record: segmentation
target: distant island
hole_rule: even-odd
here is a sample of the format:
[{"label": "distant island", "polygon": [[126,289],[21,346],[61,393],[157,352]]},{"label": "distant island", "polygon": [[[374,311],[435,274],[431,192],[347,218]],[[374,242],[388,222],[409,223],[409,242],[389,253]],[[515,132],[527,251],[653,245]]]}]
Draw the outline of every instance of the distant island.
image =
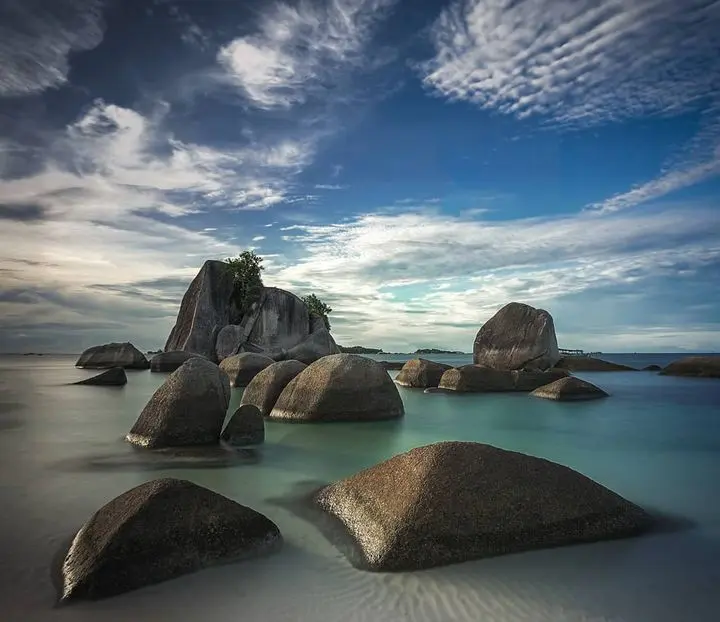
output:
[{"label": "distant island", "polygon": [[359,354],[379,354],[383,353],[383,350],[378,348],[369,348],[361,346],[349,346],[349,347],[338,345],[338,347],[342,353]]},{"label": "distant island", "polygon": [[460,355],[467,354],[461,351],[447,350],[432,348],[422,348],[417,350],[412,354],[449,354]]}]

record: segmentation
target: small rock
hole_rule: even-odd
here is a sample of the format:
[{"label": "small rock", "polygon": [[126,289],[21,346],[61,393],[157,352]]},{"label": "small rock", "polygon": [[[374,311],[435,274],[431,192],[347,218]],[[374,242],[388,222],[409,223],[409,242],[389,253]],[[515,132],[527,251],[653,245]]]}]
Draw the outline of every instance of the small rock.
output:
[{"label": "small rock", "polygon": [[395,382],[401,386],[413,388],[420,388],[437,387],[444,372],[452,368],[450,365],[439,363],[421,358],[417,358],[407,362],[396,377]]},{"label": "small rock", "polygon": [[112,386],[124,386],[127,382],[127,376],[123,367],[115,367],[90,378],[73,383],[76,385]]},{"label": "small rock", "polygon": [[594,385],[579,378],[570,376],[540,387],[531,392],[532,396],[559,401],[572,401],[589,400],[601,398],[609,396],[606,392]]},{"label": "small rock", "polygon": [[114,342],[106,344],[94,346],[85,350],[80,356],[75,366],[92,369],[106,369],[116,367],[122,367],[126,369],[148,369],[150,365],[147,359],[142,352],[137,349],[134,345],[128,342],[121,343]]},{"label": "small rock", "polygon": [[720,354],[713,356],[695,356],[685,357],[672,362],[659,373],[662,375],[715,378],[720,378]]},{"label": "small rock", "polygon": [[221,439],[230,444],[238,446],[260,444],[264,442],[265,434],[264,420],[262,414],[258,408],[251,404],[244,404],[239,407],[232,416],[222,433]]}]

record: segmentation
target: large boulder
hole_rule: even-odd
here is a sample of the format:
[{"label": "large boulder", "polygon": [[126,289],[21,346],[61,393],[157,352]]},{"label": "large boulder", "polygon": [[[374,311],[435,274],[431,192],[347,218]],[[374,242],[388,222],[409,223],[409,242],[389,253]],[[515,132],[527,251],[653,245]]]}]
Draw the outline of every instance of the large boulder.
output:
[{"label": "large boulder", "polygon": [[262,294],[261,301],[256,317],[248,334],[247,341],[267,352],[288,350],[302,342],[310,335],[311,320],[307,305],[298,297],[290,292],[274,287],[265,287]]},{"label": "large boulder", "polygon": [[439,389],[460,392],[510,392],[519,391],[528,392],[565,377],[569,375],[567,371],[555,369],[544,371],[500,370],[478,365],[467,365],[456,368],[452,368],[444,372],[438,385]]},{"label": "large boulder", "polygon": [[224,496],[185,480],[165,478],[147,482],[120,495],[99,509],[79,530],[68,551],[62,566],[62,586],[61,601],[101,599],[174,578],[212,565],[237,561],[269,552],[281,545],[282,537],[277,526],[265,516]]},{"label": "large boulder", "polygon": [[713,356],[694,356],[686,357],[673,361],[659,373],[662,375],[716,378],[720,378],[720,354]]},{"label": "large boulder", "polygon": [[231,324],[222,328],[217,335],[215,347],[216,357],[221,363],[224,359],[237,353],[238,348],[241,344],[244,329],[242,325],[235,324]]},{"label": "large boulder", "polygon": [[555,368],[567,370],[571,372],[575,371],[584,372],[609,371],[637,371],[635,368],[587,356],[564,356],[556,363]]},{"label": "large boulder", "polygon": [[572,401],[589,400],[601,398],[609,396],[606,392],[593,384],[578,378],[570,376],[540,387],[531,392],[532,396],[559,401]]},{"label": "large boulder", "polygon": [[338,354],[340,351],[329,331],[323,327],[317,330],[301,343],[289,349],[286,354],[285,358],[301,361],[306,364],[310,364],[321,358],[329,355]]},{"label": "large boulder", "polygon": [[422,388],[437,387],[444,372],[452,368],[452,366],[420,358],[409,360],[403,367],[400,372],[395,378],[395,382],[401,386],[415,388]]},{"label": "large boulder", "polygon": [[196,353],[180,350],[157,353],[150,361],[150,368],[151,372],[173,372],[188,360],[194,357],[203,356]]},{"label": "large boulder", "polygon": [[295,422],[370,421],[398,418],[404,416],[404,406],[396,386],[382,366],[370,359],[362,356],[349,354],[335,354],[318,359],[290,381],[280,395],[268,417],[274,419]]},{"label": "large boulder", "polygon": [[264,443],[265,433],[264,422],[263,417],[260,411],[255,405],[249,404],[244,404],[239,407],[231,417],[221,435],[222,440],[232,445],[241,446],[259,444]]},{"label": "large boulder", "polygon": [[73,383],[76,385],[111,386],[124,386],[127,382],[127,376],[123,367],[116,367],[110,369],[90,378]]},{"label": "large boulder", "polygon": [[534,549],[637,535],[650,528],[654,521],[644,510],[570,468],[542,459],[478,443],[453,441],[437,443],[411,450],[321,489],[315,497],[316,503],[345,526],[360,556],[350,560],[358,566],[375,571],[413,570]]},{"label": "large boulder", "polygon": [[121,367],[127,369],[148,369],[150,365],[145,355],[132,344],[128,342],[121,343],[113,342],[107,344],[94,346],[85,350],[80,356],[75,365],[79,367],[94,369],[105,369],[117,367]]},{"label": "large boulder", "polygon": [[481,327],[475,339],[473,349],[473,363],[501,370],[545,370],[553,367],[560,357],[557,342],[553,319],[547,311],[516,302],[511,302],[503,307]]},{"label": "large boulder", "polygon": [[164,351],[183,350],[201,354],[211,360],[215,360],[215,344],[218,332],[225,326],[240,321],[239,312],[233,300],[234,278],[224,261],[209,260],[204,263],[183,297],[177,319],[165,346]]},{"label": "large boulder", "polygon": [[250,404],[256,406],[264,417],[269,415],[277,400],[287,384],[307,367],[304,363],[294,360],[286,360],[273,363],[261,371],[252,379],[243,392],[241,404]]},{"label": "large boulder", "polygon": [[220,364],[220,369],[228,376],[231,386],[236,387],[246,387],[250,382],[258,373],[274,363],[274,361],[263,354],[251,353],[246,352],[225,358]]},{"label": "large boulder", "polygon": [[214,444],[219,442],[222,427],[230,400],[230,388],[228,379],[218,366],[204,358],[194,356],[171,374],[152,396],[126,438],[130,443],[147,448],[176,447]]}]

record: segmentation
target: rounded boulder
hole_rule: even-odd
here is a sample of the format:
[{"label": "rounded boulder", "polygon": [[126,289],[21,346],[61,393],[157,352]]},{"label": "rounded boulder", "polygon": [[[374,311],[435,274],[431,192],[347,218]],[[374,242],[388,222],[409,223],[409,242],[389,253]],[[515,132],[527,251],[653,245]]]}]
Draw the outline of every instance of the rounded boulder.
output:
[{"label": "rounded boulder", "polygon": [[241,401],[241,405],[248,404],[256,406],[264,417],[268,416],[280,395],[289,382],[305,369],[307,365],[297,360],[278,361],[259,372],[250,382],[245,389]]},{"label": "rounded boulder", "polygon": [[239,353],[225,358],[220,364],[220,369],[228,376],[231,387],[246,387],[254,377],[260,372],[275,362],[269,357],[262,354],[250,352]]}]

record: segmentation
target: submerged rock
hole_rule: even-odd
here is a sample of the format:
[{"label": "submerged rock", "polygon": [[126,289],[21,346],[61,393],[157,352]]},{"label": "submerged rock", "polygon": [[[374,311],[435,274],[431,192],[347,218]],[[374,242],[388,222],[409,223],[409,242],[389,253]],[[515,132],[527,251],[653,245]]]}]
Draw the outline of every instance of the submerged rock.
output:
[{"label": "submerged rock", "polygon": [[695,356],[685,357],[672,362],[659,373],[662,375],[716,378],[720,378],[720,354],[713,356]]},{"label": "submerged rock", "polygon": [[370,421],[398,418],[404,416],[404,406],[396,386],[382,366],[369,358],[350,354],[336,354],[322,358],[310,365],[287,384],[269,415],[271,419],[297,422]]},{"label": "submerged rock", "polygon": [[517,391],[528,392],[565,377],[569,375],[567,371],[554,369],[546,371],[499,370],[477,365],[467,365],[456,368],[452,368],[442,374],[438,387],[444,390],[460,392],[512,392]]},{"label": "submerged rock", "polygon": [[320,507],[341,521],[355,545],[359,559],[350,559],[355,565],[374,571],[414,570],[540,548],[638,535],[653,526],[653,520],[644,510],[590,479],[564,466],[542,459],[478,443],[466,442],[441,442],[411,450],[321,489],[314,499]]},{"label": "submerged rock", "polygon": [[661,371],[662,367],[658,365],[654,364],[652,364],[647,366],[642,369],[644,371]]},{"label": "submerged rock", "polygon": [[150,361],[150,368],[151,372],[172,372],[179,368],[182,364],[191,358],[201,356],[202,355],[191,352],[179,350],[157,353]]},{"label": "submerged rock", "polygon": [[259,444],[264,442],[265,434],[265,430],[263,417],[259,409],[255,406],[251,404],[243,404],[235,411],[222,433],[221,438],[229,444],[239,446]]},{"label": "submerged rock", "polygon": [[258,373],[274,363],[274,361],[265,355],[247,352],[225,358],[220,364],[220,369],[228,376],[231,386],[236,387],[246,387],[250,382]]},{"label": "submerged rock", "polygon": [[115,367],[90,378],[73,383],[75,385],[113,386],[124,386],[127,382],[127,376],[123,367]]},{"label": "submerged rock", "polygon": [[444,372],[452,368],[452,366],[420,358],[409,360],[403,367],[400,372],[395,378],[395,382],[401,386],[415,388],[422,388],[437,387]]},{"label": "submerged rock", "polygon": [[570,376],[540,387],[531,392],[532,396],[559,401],[571,401],[590,400],[609,396],[605,391],[594,385],[588,382],[575,377]]},{"label": "submerged rock", "polygon": [[473,363],[501,370],[548,370],[560,359],[553,319],[547,311],[516,302],[511,302],[503,307],[481,327],[475,339],[473,349]]},{"label": "submerged rock", "polygon": [[258,408],[264,418],[268,416],[280,395],[289,382],[307,367],[304,363],[294,360],[286,360],[273,363],[261,371],[252,379],[243,392],[241,404],[252,404]]},{"label": "submerged rock", "polygon": [[104,369],[117,367],[121,367],[127,369],[148,369],[150,365],[144,354],[140,351],[132,344],[128,342],[119,343],[114,342],[106,344],[94,346],[85,350],[80,356],[75,366],[80,367],[94,369]]},{"label": "submerged rock", "polygon": [[555,366],[556,369],[565,369],[569,371],[578,371],[582,372],[589,371],[637,371],[636,369],[625,365],[613,363],[608,361],[587,356],[567,356],[560,358]]},{"label": "submerged rock", "polygon": [[186,480],[164,478],[147,482],[120,495],[98,510],[76,534],[62,566],[62,601],[101,599],[177,577],[216,564],[236,561],[268,552],[279,546],[283,540],[278,527],[265,516],[228,498]]},{"label": "submerged rock", "polygon": [[147,448],[174,447],[218,444],[230,398],[230,388],[228,379],[215,364],[202,357],[193,357],[171,374],[152,396],[126,438],[130,443]]}]

